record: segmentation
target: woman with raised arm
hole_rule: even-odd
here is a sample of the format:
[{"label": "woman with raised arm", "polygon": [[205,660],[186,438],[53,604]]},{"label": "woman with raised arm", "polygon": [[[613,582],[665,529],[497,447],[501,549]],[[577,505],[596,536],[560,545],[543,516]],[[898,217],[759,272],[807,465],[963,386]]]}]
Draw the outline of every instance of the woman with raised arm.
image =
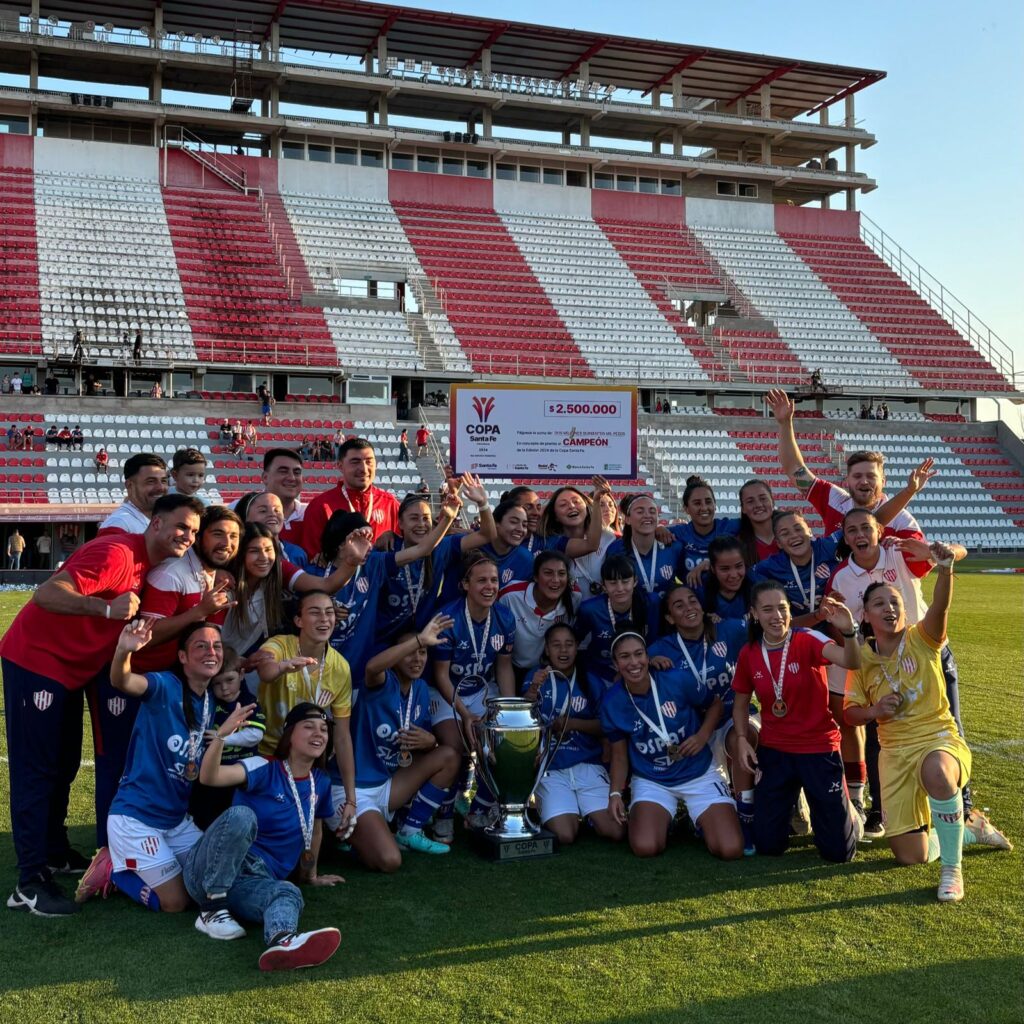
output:
[{"label": "woman with raised arm", "polygon": [[599,708],[604,689],[603,682],[590,677],[577,661],[578,648],[575,636],[568,624],[560,623],[549,627],[545,635],[541,664],[527,673],[523,696],[536,704],[544,720],[551,724],[550,742],[558,742],[556,751],[536,789],[537,804],[541,823],[555,835],[561,844],[570,844],[576,840],[581,817],[589,822],[598,836],[618,841],[625,835],[623,824],[612,817],[608,808],[610,787],[608,772],[602,763],[603,731],[599,716]]},{"label": "woman with raised arm", "polygon": [[[403,848],[431,854],[447,854],[449,845],[429,839],[423,829],[450,797],[462,761],[456,749],[438,744],[431,730],[429,687],[423,678],[429,650],[437,646],[441,632],[453,626],[451,619],[437,614],[420,632],[403,634],[394,645],[378,653],[367,663],[365,687],[353,715],[356,769],[356,827],[351,838],[352,847],[368,869],[392,873],[400,868]],[[409,805],[394,836],[389,826],[397,811]]]},{"label": "woman with raised arm", "polygon": [[641,493],[626,496],[622,501],[625,521],[622,537],[607,548],[607,557],[617,554],[624,554],[633,560],[638,579],[647,593],[660,593],[672,585],[675,577],[676,567],[683,553],[683,545],[677,541],[665,544],[658,540],[659,520],[658,508],[651,495]]},{"label": "woman with raised arm", "polygon": [[573,628],[583,655],[582,659],[588,670],[610,686],[617,674],[611,659],[611,644],[618,632],[629,630],[640,634],[647,643],[652,643],[660,632],[659,598],[638,585],[634,560],[623,554],[609,554],[601,568],[601,577],[604,593],[585,601],[580,605]]},{"label": "woman with raised arm", "polygon": [[[613,819],[628,826],[629,844],[636,855],[646,857],[662,854],[667,844],[669,828],[681,801],[712,855],[727,860],[742,858],[744,846],[740,824],[724,773],[713,761],[709,742],[723,714],[721,699],[682,673],[651,670],[646,644],[637,633],[623,632],[613,642],[612,657],[621,679],[603,697],[599,716],[606,736],[611,743],[610,791],[608,809]],[[630,775],[631,801],[627,815],[622,793]]]},{"label": "woman with raised arm", "polygon": [[[405,631],[423,629],[437,611],[445,576],[468,552],[493,542],[496,536],[495,523],[487,501],[487,493],[479,478],[464,473],[460,479],[449,482],[476,506],[480,523],[479,531],[451,533],[441,539],[429,557],[399,566],[387,579],[387,588],[379,611],[376,631],[378,641],[386,643]],[[426,541],[435,527],[429,498],[419,494],[407,494],[400,504],[398,514],[401,537],[395,538],[394,551]]]},{"label": "woman with raised arm", "polygon": [[[504,588],[516,582],[526,581],[531,579],[534,555],[525,543],[527,538],[527,511],[514,500],[503,499],[494,511],[496,538],[479,549],[495,562],[498,569],[499,587]],[[457,576],[460,569],[452,567]]]},{"label": "woman with raised arm", "polygon": [[[759,767],[761,773],[754,789],[753,835],[757,854],[780,855],[789,847],[790,815],[801,787],[807,796],[815,842],[823,859],[836,862],[852,860],[863,831],[863,821],[850,802],[844,783],[844,767],[839,752],[839,731],[829,706],[825,666],[836,663],[852,670],[860,666],[860,646],[854,642],[857,632],[848,608],[832,598],[824,597],[819,608],[824,618],[837,629],[847,642],[843,647],[819,632],[794,626],[788,597],[780,584],[767,580],[752,587],[749,642],[741,649],[732,685],[735,692],[733,715],[737,759],[741,767],[753,773]],[[762,713],[755,757],[750,716],[751,695],[756,695]]]},{"label": "woman with raised arm", "polygon": [[545,506],[539,527],[547,549],[561,551],[572,561],[573,582],[584,598],[598,594],[600,590],[600,568],[608,548],[617,538],[615,533],[605,527],[603,514],[599,514],[605,497],[611,498],[610,486],[603,477],[597,476],[592,478],[593,490],[590,498],[574,486],[564,486],[555,491]]},{"label": "woman with raised arm", "polygon": [[865,637],[860,670],[851,675],[845,700],[845,715],[850,724],[861,725],[876,721],[881,749],[879,768],[888,842],[900,864],[923,863],[931,859],[928,827],[933,825],[941,864],[938,900],[957,903],[965,895],[961,867],[962,844],[977,841],[972,831],[965,830],[962,790],[971,772],[971,751],[958,733],[946,695],[940,651],[945,642],[948,611],[951,603],[954,547],[935,542],[929,547],[936,561],[937,578],[930,607],[916,625],[910,624],[899,588],[887,582],[872,583],[864,592]]},{"label": "woman with raised arm", "polygon": [[[696,686],[707,688],[722,701],[723,718],[711,735],[710,744],[715,763],[729,776],[744,836],[744,853],[753,854],[752,824],[754,775],[738,762],[736,737],[732,721],[733,694],[732,683],[739,654],[747,639],[746,624],[736,620],[715,621],[702,607],[694,588],[679,584],[662,596],[661,616],[673,632],[650,646],[648,652],[653,667],[662,670],[670,669],[687,675]],[[755,744],[758,722],[752,717],[749,738]]]},{"label": "woman with raised arm", "polygon": [[222,765],[223,738],[244,724],[253,706],[238,706],[218,730],[203,760],[200,778],[204,786],[237,787],[233,805],[215,821],[192,850],[185,866],[185,881],[190,893],[203,910],[200,919],[210,921],[210,928],[200,928],[213,938],[234,939],[246,934],[235,918],[262,924],[266,946],[257,963],[262,971],[286,970],[320,965],[333,956],[341,942],[338,929],[331,927],[298,933],[299,921],[304,902],[301,890],[289,878],[311,886],[332,886],[344,880],[340,876],[317,874],[317,862],[322,834],[322,821],[333,814],[330,780],[322,768],[330,740],[325,710],[313,703],[300,703],[290,710],[273,758],[254,756],[230,765]]},{"label": "woman with raised arm", "polygon": [[[440,613],[453,623],[443,631],[434,654],[433,687],[430,694],[433,730],[439,741],[463,754],[472,735],[473,722],[483,716],[487,697],[515,695],[516,689],[512,658],[516,629],[515,618],[507,608],[498,603],[498,566],[482,551],[473,552],[465,559],[462,585],[464,596],[442,609]],[[486,824],[494,804],[493,798],[481,780],[466,820],[471,827]],[[435,834],[443,843],[452,833],[450,809],[445,808],[435,827]],[[459,782],[465,781],[465,772]]]}]

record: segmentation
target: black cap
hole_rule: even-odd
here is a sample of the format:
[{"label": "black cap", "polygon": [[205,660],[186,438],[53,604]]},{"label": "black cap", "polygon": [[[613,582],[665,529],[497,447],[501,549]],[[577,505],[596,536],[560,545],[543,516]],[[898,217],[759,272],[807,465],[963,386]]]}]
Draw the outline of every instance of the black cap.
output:
[{"label": "black cap", "polygon": [[284,722],[284,728],[286,729],[303,721],[311,719],[318,719],[323,721],[327,721],[327,714],[325,710],[316,704],[311,702],[303,702],[298,704],[289,711]]}]

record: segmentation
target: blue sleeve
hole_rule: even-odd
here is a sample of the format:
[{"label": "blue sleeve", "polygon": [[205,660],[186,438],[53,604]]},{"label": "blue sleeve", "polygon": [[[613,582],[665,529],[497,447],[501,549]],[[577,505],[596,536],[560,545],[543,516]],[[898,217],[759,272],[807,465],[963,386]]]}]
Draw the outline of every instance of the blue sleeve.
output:
[{"label": "blue sleeve", "polygon": [[817,539],[812,542],[812,547],[816,556],[819,561],[831,561],[835,559],[839,541],[842,540],[843,534],[842,528],[831,534]]},{"label": "blue sleeve", "polygon": [[690,523],[679,523],[668,527],[669,531],[673,536],[677,543],[685,543],[688,535]]},{"label": "blue sleeve", "polygon": [[616,699],[613,691],[609,691],[600,702],[599,716],[605,736],[612,742],[627,739],[627,733],[620,728],[615,715],[615,707]]},{"label": "blue sleeve", "polygon": [[398,568],[394,551],[375,551],[370,554],[367,566],[367,574],[372,584],[378,587],[384,586],[387,580],[396,573]]},{"label": "blue sleeve", "polygon": [[264,757],[257,755],[245,758],[239,762],[245,771],[246,777],[245,781],[242,785],[243,789],[250,793],[257,793],[266,788],[271,774],[269,770],[271,762]]},{"label": "blue sleeve", "polygon": [[582,605],[578,611],[572,626],[574,634],[578,643],[584,641],[592,632],[592,625],[589,610]]},{"label": "blue sleeve", "polygon": [[415,716],[410,724],[423,728],[427,731],[431,731],[430,698],[427,683],[422,678],[414,681],[413,686],[414,695],[413,700],[414,709],[419,709],[419,714]]},{"label": "blue sleeve", "polygon": [[503,627],[506,643],[504,649],[498,653],[507,654],[512,654],[516,631],[516,620],[515,616],[510,610],[506,608],[506,621]]},{"label": "blue sleeve", "polygon": [[740,530],[742,521],[740,518],[732,518],[726,517],[718,520],[719,526],[718,535],[726,535],[737,536]]},{"label": "blue sleeve", "polygon": [[739,652],[748,640],[748,631],[746,625],[737,620],[723,620],[717,627],[722,633],[722,637],[726,643],[731,661],[738,657]]},{"label": "blue sleeve", "polygon": [[331,793],[331,781],[328,774],[314,770],[314,776],[317,793],[317,804],[314,817],[324,819],[332,817],[334,813],[334,808]]},{"label": "blue sleeve", "polygon": [[[439,636],[439,643],[433,648],[433,660],[446,662],[451,660],[455,645],[453,626],[441,632]],[[450,615],[449,609],[443,609],[442,614]]]},{"label": "blue sleeve", "polygon": [[554,535],[545,539],[545,549],[561,552],[565,552],[567,547],[569,538],[564,535]]},{"label": "blue sleeve", "polygon": [[688,672],[670,672],[674,684],[680,688],[687,702],[692,706],[705,711],[712,702],[715,695],[711,688],[703,685]]},{"label": "blue sleeve", "polygon": [[137,698],[143,702],[148,703],[153,702],[154,707],[167,705],[167,685],[162,671],[155,673],[147,673],[143,676],[147,682],[147,690]]}]

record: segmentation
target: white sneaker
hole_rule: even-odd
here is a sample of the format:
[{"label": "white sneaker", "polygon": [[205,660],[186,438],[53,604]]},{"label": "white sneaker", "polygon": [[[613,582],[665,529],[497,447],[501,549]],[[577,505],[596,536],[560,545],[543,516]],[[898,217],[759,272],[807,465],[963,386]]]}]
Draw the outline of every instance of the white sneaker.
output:
[{"label": "white sneaker", "polygon": [[212,938],[222,940],[230,940],[244,937],[246,933],[244,928],[224,909],[200,912],[195,922],[196,929]]},{"label": "white sneaker", "polygon": [[964,887],[961,867],[942,866],[940,873],[940,880],[937,893],[938,900],[942,902],[960,902],[964,896]]},{"label": "white sneaker", "polygon": [[263,971],[286,970],[317,966],[327,961],[338,949],[341,939],[340,932],[334,928],[324,928],[314,931],[284,936],[264,951],[259,958],[259,969]]}]

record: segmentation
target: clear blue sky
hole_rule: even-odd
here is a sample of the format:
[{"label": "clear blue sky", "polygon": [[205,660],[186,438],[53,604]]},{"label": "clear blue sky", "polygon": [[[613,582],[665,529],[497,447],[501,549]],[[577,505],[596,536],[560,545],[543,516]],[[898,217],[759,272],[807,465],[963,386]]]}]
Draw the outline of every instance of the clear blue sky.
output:
[{"label": "clear blue sky", "polygon": [[679,42],[727,48],[880,69],[889,77],[857,95],[857,118],[879,138],[874,148],[858,152],[858,168],[878,180],[879,189],[858,199],[859,207],[1015,349],[1017,370],[1024,371],[1024,333],[1020,305],[1024,282],[1024,218],[1021,213],[1024,158],[1022,43],[1024,39],[1024,5],[1017,0],[976,0],[969,4],[940,0],[863,0],[851,5],[818,0],[737,0],[727,5],[680,4],[677,0],[589,0],[519,0],[513,7],[474,0],[412,0],[411,6]]}]

